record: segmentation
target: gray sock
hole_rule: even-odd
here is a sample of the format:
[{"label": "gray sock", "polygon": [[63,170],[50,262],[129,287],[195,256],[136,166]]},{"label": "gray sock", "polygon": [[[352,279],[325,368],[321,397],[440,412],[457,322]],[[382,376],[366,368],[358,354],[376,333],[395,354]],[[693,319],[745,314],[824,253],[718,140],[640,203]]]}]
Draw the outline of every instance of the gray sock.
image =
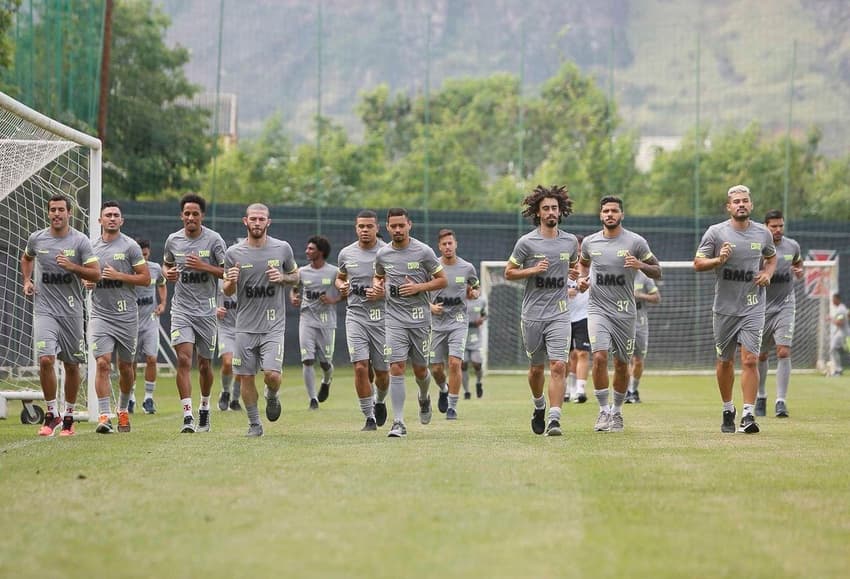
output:
[{"label": "gray sock", "polygon": [[233,383],[234,379],[232,374],[222,374],[221,377],[222,390],[225,392],[231,392],[231,386]]},{"label": "gray sock", "polygon": [[415,379],[420,391],[419,396],[419,400],[426,400],[429,396],[429,389],[431,381],[431,374],[429,369],[423,379],[417,378]]},{"label": "gray sock", "polygon": [[766,389],[766,381],[768,373],[769,368],[767,359],[763,361],[759,360],[758,365],[759,377],[758,392],[757,396],[760,398],[767,398]]},{"label": "gray sock", "polygon": [[634,377],[630,377],[629,382],[628,388],[628,392],[633,392],[637,391],[639,387],[640,379]]},{"label": "gray sock", "polygon": [[607,412],[609,408],[609,402],[608,404],[609,396],[609,389],[605,388],[606,389],[595,389],[594,393],[599,405],[601,410],[605,410]]},{"label": "gray sock", "polygon": [[376,402],[384,402],[389,392],[389,387],[382,389],[376,386],[375,385]]},{"label": "gray sock", "polygon": [[777,363],[776,377],[777,385],[777,392],[776,396],[777,400],[785,400],[788,390],[790,381],[791,369],[791,357],[786,358],[780,358]]},{"label": "gray sock", "polygon": [[448,397],[448,407],[452,409],[456,409],[459,398],[459,396],[457,395],[449,394]]},{"label": "gray sock", "polygon": [[98,410],[100,414],[109,414],[111,410],[110,405],[110,396],[104,397],[98,397]]},{"label": "gray sock", "polygon": [[614,409],[615,412],[621,412],[624,401],[627,393],[621,393],[615,390],[613,393]]},{"label": "gray sock", "polygon": [[470,392],[469,387],[469,374],[468,370],[463,370],[462,373],[462,386],[463,390],[466,394]]},{"label": "gray sock", "polygon": [[322,382],[326,384],[330,384],[333,378],[334,368],[333,364],[329,364],[327,369],[322,368],[323,372],[323,377]]},{"label": "gray sock", "polygon": [[405,379],[403,375],[401,376],[390,376],[390,380],[389,389],[393,412],[394,420],[403,420],[403,414],[406,395],[405,388]]},{"label": "gray sock", "polygon": [[304,381],[308,396],[310,400],[318,398],[317,397],[315,378],[315,374],[313,366],[303,365],[302,370]]},{"label": "gray sock", "polygon": [[232,388],[232,392],[231,401],[238,401],[240,397],[241,393],[241,384],[240,380],[235,380]]},{"label": "gray sock", "polygon": [[132,393],[126,393],[120,392],[119,397],[119,403],[118,407],[119,411],[127,411]]},{"label": "gray sock", "polygon": [[155,382],[151,382],[145,381],[145,398],[152,398],[153,394],[155,390],[156,384]]},{"label": "gray sock", "polygon": [[362,398],[359,398],[360,408],[362,412],[366,418],[374,418],[374,399],[370,396]]},{"label": "gray sock", "polygon": [[259,409],[257,404],[252,405],[245,405],[249,425],[256,424],[261,424],[260,419]]}]

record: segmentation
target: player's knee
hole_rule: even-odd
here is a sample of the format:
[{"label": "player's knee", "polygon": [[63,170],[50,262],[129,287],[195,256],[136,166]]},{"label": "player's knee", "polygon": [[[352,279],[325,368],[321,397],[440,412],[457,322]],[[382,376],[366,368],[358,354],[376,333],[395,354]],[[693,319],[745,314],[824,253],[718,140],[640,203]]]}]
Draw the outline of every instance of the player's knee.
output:
[{"label": "player's knee", "polygon": [[39,365],[41,370],[52,370],[53,366],[55,362],[55,356],[40,356],[39,359]]},{"label": "player's knee", "polygon": [[544,376],[544,369],[543,365],[532,365],[529,369],[529,376],[532,378],[539,378]]},{"label": "player's knee", "polygon": [[199,357],[198,360],[198,367],[199,371],[204,373],[211,372],[211,363],[210,359]]},{"label": "player's knee", "polygon": [[276,371],[270,370],[264,370],[264,383],[270,386],[277,387],[281,384],[281,373]]},{"label": "player's knee", "polygon": [[550,373],[554,375],[562,376],[566,376],[566,363],[563,361],[550,361]]},{"label": "player's knee", "polygon": [[[790,355],[790,348],[786,346],[781,346],[777,347],[777,357],[780,359],[788,358]],[[766,360],[766,355],[765,358]]]},{"label": "player's knee", "polygon": [[316,360],[310,359],[308,360],[302,360],[302,365],[307,366],[313,366],[315,361]]},{"label": "player's knee", "polygon": [[104,373],[108,373],[111,369],[110,356],[101,356],[96,359],[96,367],[98,372]]},{"label": "player's knee", "polygon": [[327,371],[331,368],[331,364],[327,362],[320,362],[320,366],[322,370]]},{"label": "player's knee", "polygon": [[155,356],[147,356],[146,359],[146,364],[155,366],[157,362],[157,357]]}]

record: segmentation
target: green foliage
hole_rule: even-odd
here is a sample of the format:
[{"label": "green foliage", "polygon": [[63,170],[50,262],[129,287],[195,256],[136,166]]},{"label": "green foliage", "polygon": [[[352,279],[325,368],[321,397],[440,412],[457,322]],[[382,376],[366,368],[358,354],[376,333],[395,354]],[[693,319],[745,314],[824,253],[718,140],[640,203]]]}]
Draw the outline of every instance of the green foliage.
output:
[{"label": "green foliage", "polygon": [[13,22],[16,14],[20,6],[21,0],[3,0],[0,4],[0,72],[5,72],[11,65],[14,52],[14,47],[9,32],[13,26]]}]

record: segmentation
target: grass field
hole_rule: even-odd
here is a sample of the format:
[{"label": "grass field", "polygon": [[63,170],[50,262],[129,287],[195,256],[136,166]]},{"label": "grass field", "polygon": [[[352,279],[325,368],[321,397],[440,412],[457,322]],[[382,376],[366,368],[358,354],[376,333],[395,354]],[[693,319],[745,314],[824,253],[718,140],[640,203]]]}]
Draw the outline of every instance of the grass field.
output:
[{"label": "grass field", "polygon": [[0,577],[271,577],[627,577],[845,577],[850,569],[850,380],[801,375],[792,377],[789,420],[763,417],[758,436],[720,434],[720,406],[713,377],[645,377],[641,388],[644,404],[625,407],[625,433],[593,433],[596,403],[566,406],[563,438],[536,437],[529,428],[531,405],[524,377],[488,377],[484,399],[460,402],[460,421],[448,424],[437,411],[430,426],[418,424],[414,388],[409,386],[407,411],[408,439],[387,439],[387,427],[364,434],[349,371],[339,370],[329,399],[319,411],[309,412],[298,368],[286,370],[282,416],[261,439],[245,439],[245,413],[215,413],[210,434],[179,435],[180,415],[172,380],[159,382],[157,415],[133,417],[133,433],[106,437],[94,434],[92,424],[79,424],[75,439],[38,439],[34,427],[21,425],[15,416],[0,423]]}]

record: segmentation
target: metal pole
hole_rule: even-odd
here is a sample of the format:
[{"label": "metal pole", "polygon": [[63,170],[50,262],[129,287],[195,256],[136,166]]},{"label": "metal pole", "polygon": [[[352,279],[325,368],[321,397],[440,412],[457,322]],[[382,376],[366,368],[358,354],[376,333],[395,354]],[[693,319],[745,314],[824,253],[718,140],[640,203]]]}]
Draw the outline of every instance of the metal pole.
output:
[{"label": "metal pole", "polygon": [[317,86],[316,149],[315,184],[316,220],[317,234],[321,234],[321,171],[322,165],[321,150],[322,128],[322,41],[323,16],[322,0],[318,0],[317,26],[316,30],[317,38]]},{"label": "metal pole", "polygon": [[111,50],[112,26],[112,19],[114,4],[114,0],[106,0],[104,16],[103,33],[102,54],[100,72],[100,89],[98,111],[98,137],[104,145],[106,141],[109,86],[109,70]]},{"label": "metal pole", "polygon": [[424,233],[426,240],[429,239],[430,225],[429,205],[430,203],[430,177],[429,173],[430,155],[430,80],[431,54],[431,14],[429,9],[427,17],[426,36],[426,60],[425,83],[424,106],[424,218]]},{"label": "metal pole", "polygon": [[[702,143],[700,121],[700,96],[701,86],[700,77],[701,55],[701,37],[700,33],[701,19],[698,15],[697,22],[696,39],[695,94],[695,129],[694,184],[694,248],[698,247],[701,235],[700,228],[700,152]],[[697,277],[695,287],[694,327],[698,327],[701,315],[701,298],[700,281]],[[698,359],[699,347],[694,352],[695,359]],[[702,6],[698,4],[699,9]]]},{"label": "metal pole", "polygon": [[[612,187],[613,148],[612,113],[611,109],[614,102],[614,62],[615,34],[613,25],[610,30],[609,49],[609,71],[608,101],[606,104],[606,128],[608,135],[608,157],[607,184],[607,194],[616,194]],[[617,194],[623,195],[626,191],[621,191]]]},{"label": "metal pole", "polygon": [[795,39],[792,46],[792,52],[790,76],[789,82],[788,111],[786,132],[785,153],[784,183],[783,200],[783,215],[788,219],[788,200],[790,185],[791,140],[791,134],[793,118],[793,109],[794,91],[796,60],[797,44],[797,40]]},{"label": "metal pole", "polygon": [[224,8],[225,0],[220,0],[217,55],[216,80],[216,85],[213,120],[213,166],[211,186],[211,198],[210,202],[212,211],[212,225],[214,230],[217,225],[217,204],[216,200],[217,188],[217,159],[219,152],[219,136],[220,93],[222,62],[223,29],[224,15]]},{"label": "metal pole", "polygon": [[[524,190],[524,178],[525,174],[524,165],[524,110],[523,95],[525,71],[526,43],[526,21],[524,16],[521,21],[520,54],[518,92],[518,117],[517,121],[518,131],[517,181],[521,200]],[[524,221],[521,213],[517,213],[517,237],[521,236],[523,231]]]}]

